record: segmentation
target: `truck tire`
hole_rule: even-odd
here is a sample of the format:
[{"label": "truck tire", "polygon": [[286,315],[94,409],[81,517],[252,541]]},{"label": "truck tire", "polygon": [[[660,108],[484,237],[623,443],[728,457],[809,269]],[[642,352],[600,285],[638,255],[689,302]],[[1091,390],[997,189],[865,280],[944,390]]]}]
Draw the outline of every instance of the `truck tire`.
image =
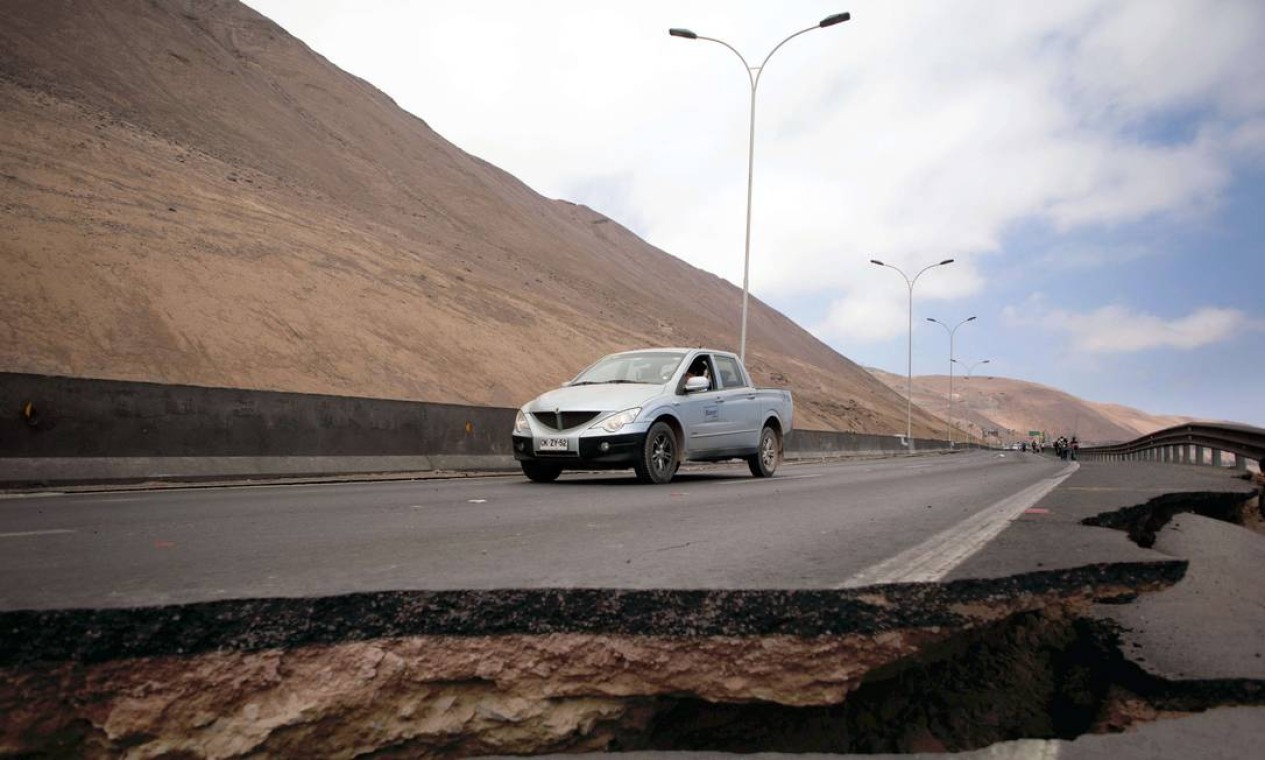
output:
[{"label": "truck tire", "polygon": [[758,478],[771,477],[776,470],[780,462],[782,451],[780,435],[773,427],[767,425],[761,430],[758,452],[747,459],[750,470],[753,476]]},{"label": "truck tire", "polygon": [[679,463],[677,459],[677,443],[674,431],[667,423],[661,421],[653,424],[648,431],[637,461],[634,466],[638,479],[645,483],[664,484],[670,482],[675,474]]},{"label": "truck tire", "polygon": [[520,462],[524,475],[532,481],[542,483],[554,481],[559,477],[562,471],[562,467],[558,465],[540,462],[529,461]]}]

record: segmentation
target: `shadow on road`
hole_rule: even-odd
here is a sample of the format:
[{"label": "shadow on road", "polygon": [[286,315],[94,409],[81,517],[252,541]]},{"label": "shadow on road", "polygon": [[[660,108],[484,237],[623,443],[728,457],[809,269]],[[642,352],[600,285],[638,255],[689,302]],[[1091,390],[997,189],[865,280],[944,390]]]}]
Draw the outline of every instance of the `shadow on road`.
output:
[{"label": "shadow on road", "polygon": [[670,483],[660,485],[641,483],[633,473],[615,472],[611,473],[591,472],[566,472],[557,480],[550,483],[534,483],[524,478],[522,483],[535,488],[560,487],[571,487],[589,485],[599,485],[613,487],[638,487],[648,489],[670,489],[683,484],[694,483],[721,482],[739,480],[752,480],[752,476],[745,469],[741,471],[689,472],[679,472]]}]

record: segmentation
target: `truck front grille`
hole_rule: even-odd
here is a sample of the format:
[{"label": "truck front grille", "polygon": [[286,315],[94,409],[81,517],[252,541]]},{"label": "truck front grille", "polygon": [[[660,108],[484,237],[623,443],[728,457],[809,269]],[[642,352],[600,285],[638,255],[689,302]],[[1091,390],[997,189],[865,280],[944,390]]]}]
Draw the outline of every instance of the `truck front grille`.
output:
[{"label": "truck front grille", "polygon": [[562,431],[578,427],[596,418],[601,412],[583,411],[566,411],[562,412],[536,412],[532,415],[540,424],[552,430]]}]

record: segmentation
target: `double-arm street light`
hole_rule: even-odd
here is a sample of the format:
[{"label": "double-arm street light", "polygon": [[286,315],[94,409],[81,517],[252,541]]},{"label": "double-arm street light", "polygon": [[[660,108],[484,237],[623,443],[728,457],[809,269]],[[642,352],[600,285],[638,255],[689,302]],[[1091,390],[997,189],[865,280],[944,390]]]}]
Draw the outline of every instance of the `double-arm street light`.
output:
[{"label": "double-arm street light", "polygon": [[926,318],[928,322],[936,323],[945,329],[949,335],[949,369],[948,410],[947,431],[951,448],[954,446],[953,421],[953,366],[955,361],[954,356],[954,341],[956,330],[966,323],[976,320],[976,316],[971,316],[951,328],[946,324],[934,318]]},{"label": "double-arm street light", "polygon": [[966,374],[966,379],[969,380],[973,371],[977,366],[990,363],[989,359],[978,360],[978,361],[971,363],[965,363],[955,359],[951,359],[953,363],[959,364],[967,367]]},{"label": "double-arm street light", "polygon": [[754,150],[754,128],[756,95],[759,79],[768,61],[774,53],[793,38],[818,28],[825,28],[850,20],[850,13],[845,12],[831,15],[823,19],[815,25],[796,32],[785,38],[772,49],[757,68],[750,66],[745,57],[729,44],[719,39],[699,35],[687,29],[673,28],[668,31],[671,36],[694,40],[705,40],[719,43],[734,53],[741,61],[748,75],[751,89],[749,128],[748,173],[746,223],[744,251],[743,291],[740,343],[740,357],[745,364],[745,352],[749,291],[749,271]]},{"label": "double-arm street light", "polygon": [[914,443],[912,435],[912,337],[913,291],[915,283],[922,274],[933,268],[953,263],[955,259],[947,259],[935,264],[923,268],[911,279],[899,268],[871,258],[871,264],[892,269],[902,276],[908,286],[909,300],[908,354],[907,385],[907,426],[906,441],[910,453],[914,452]]},{"label": "double-arm street light", "polygon": [[[951,363],[961,365],[967,368],[965,378],[968,382],[972,373],[976,367],[982,365],[991,363],[989,359],[984,359],[969,363],[965,363],[955,359],[951,359]],[[981,426],[982,433],[984,430]],[[1000,443],[1000,436],[998,436],[999,440]]]}]

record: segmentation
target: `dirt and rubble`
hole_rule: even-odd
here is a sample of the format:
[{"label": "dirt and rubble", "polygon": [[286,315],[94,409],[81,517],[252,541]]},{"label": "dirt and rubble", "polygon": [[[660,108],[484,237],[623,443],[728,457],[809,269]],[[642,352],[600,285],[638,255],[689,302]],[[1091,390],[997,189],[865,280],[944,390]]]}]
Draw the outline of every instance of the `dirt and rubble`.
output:
[{"label": "dirt and rubble", "polygon": [[[941,693],[929,685],[908,686],[912,667],[934,674],[934,663],[959,662],[958,670],[986,673],[973,646],[1058,629],[1097,601],[1166,588],[1183,577],[1183,561],[1096,566],[1001,579],[804,592],[562,590],[364,594],[316,600],[286,599],[211,603],[142,609],[0,613],[0,715],[0,752],[150,757],[177,752],[226,758],[254,753],[284,755],[336,748],[340,755],[379,753],[429,757],[647,747],[674,742],[681,716],[707,705],[708,720],[688,720],[690,727],[716,722],[734,705],[766,706],[802,721],[819,711],[851,706],[857,728],[891,723],[881,717],[907,696],[861,698],[866,693]],[[964,747],[999,739],[1030,722],[1005,719],[996,731],[963,737]],[[790,747],[812,733],[793,731]],[[952,669],[930,680],[957,679]],[[907,736],[894,746],[918,745]]]},{"label": "dirt and rubble", "polygon": [[[499,753],[526,754],[612,750],[679,750],[813,752],[900,752],[961,751],[1019,738],[1072,738],[1224,705],[1265,704],[1262,681],[1169,682],[1142,672],[1122,655],[1116,630],[1086,615],[1092,603],[1170,587],[1182,575],[1180,562],[1153,567],[1119,568],[1090,579],[1079,573],[1024,579],[1047,591],[1010,597],[1011,584],[949,584],[932,615],[947,620],[970,608],[955,624],[887,629],[877,612],[916,599],[933,604],[940,595],[926,588],[889,587],[838,593],[875,610],[877,629],[805,635],[678,635],[583,633],[413,636],[237,651],[209,646],[202,653],[103,658],[100,650],[81,649],[86,659],[44,660],[36,643],[0,670],[0,753],[110,757],[300,755],[456,758]],[[1126,585],[1108,580],[1115,572],[1136,577]]]}]

